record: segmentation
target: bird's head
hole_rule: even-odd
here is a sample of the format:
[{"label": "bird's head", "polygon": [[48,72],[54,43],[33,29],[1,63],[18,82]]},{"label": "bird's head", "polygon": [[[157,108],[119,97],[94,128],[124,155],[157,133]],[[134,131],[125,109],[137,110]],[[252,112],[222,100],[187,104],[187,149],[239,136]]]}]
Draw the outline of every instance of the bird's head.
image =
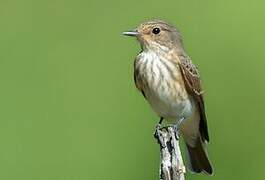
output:
[{"label": "bird's head", "polygon": [[151,21],[148,21],[141,24],[135,29],[131,31],[123,32],[124,35],[136,37],[140,43],[142,48],[145,49],[154,49],[158,48],[171,49],[177,46],[181,47],[182,43],[181,36],[178,30],[173,26],[163,21],[159,20],[155,20]]}]

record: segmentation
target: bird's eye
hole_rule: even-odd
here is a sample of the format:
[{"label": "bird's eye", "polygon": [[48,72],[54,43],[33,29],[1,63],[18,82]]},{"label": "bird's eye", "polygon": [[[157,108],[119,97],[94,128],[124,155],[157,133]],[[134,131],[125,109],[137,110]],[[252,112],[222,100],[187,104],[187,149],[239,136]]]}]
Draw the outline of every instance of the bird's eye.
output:
[{"label": "bird's eye", "polygon": [[160,33],[160,29],[159,28],[155,28],[152,30],[153,34],[159,34]]}]

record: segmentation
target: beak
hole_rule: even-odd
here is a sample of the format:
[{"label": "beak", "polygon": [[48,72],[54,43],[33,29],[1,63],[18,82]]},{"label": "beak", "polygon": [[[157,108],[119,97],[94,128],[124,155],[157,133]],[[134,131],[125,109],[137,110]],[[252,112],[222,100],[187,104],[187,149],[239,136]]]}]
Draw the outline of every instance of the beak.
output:
[{"label": "beak", "polygon": [[121,34],[128,36],[138,36],[140,33],[136,30],[131,31],[124,32]]}]

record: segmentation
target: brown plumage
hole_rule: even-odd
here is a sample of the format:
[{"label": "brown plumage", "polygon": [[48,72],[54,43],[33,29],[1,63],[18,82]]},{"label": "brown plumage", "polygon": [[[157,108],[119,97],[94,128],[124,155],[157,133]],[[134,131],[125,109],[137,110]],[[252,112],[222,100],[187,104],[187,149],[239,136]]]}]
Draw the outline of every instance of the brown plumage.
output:
[{"label": "brown plumage", "polygon": [[180,119],[184,118],[179,127],[181,135],[182,135],[187,146],[190,163],[190,168],[192,171],[197,173],[202,172],[209,174],[213,173],[212,167],[208,158],[205,147],[207,142],[209,142],[209,137],[202,90],[200,77],[198,70],[184,50],[181,36],[175,27],[161,20],[156,20],[143,23],[134,31],[123,33],[126,35],[138,37],[137,38],[141,45],[142,51],[136,58],[134,64],[134,78],[137,89],[141,92],[152,108],[160,117],[164,118],[171,123],[177,123]]}]

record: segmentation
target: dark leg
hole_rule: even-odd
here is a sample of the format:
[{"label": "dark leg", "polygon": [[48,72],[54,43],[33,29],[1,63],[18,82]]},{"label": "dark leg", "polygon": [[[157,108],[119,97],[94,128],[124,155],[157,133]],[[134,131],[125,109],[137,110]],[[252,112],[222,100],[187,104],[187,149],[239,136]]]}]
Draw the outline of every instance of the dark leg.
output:
[{"label": "dark leg", "polygon": [[160,117],[159,125],[161,125],[163,121],[164,118],[162,117]]},{"label": "dark leg", "polygon": [[157,138],[157,130],[160,130],[161,129],[161,125],[163,121],[164,118],[162,117],[161,116],[159,122],[156,126],[154,134],[153,132],[155,138]]}]

